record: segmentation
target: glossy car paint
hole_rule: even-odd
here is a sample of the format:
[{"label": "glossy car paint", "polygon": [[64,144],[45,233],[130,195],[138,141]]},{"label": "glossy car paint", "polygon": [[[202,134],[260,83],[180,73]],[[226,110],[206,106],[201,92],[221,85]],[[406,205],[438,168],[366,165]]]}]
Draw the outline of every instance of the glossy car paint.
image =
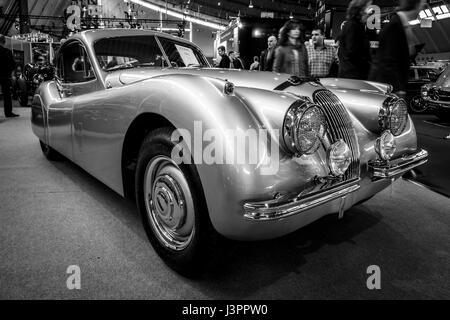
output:
[{"label": "glossy car paint", "polygon": [[[273,89],[288,79],[290,75],[273,73],[231,70],[182,68],[157,70],[144,68],[118,71],[107,73],[100,68],[92,50],[95,41],[104,37],[139,34],[152,34],[181,42],[185,40],[162,34],[144,31],[118,29],[89,31],[76,35],[73,40],[82,42],[91,58],[91,62],[95,70],[96,79],[91,82],[77,85],[63,84],[73,91],[71,96],[60,95],[55,81],[46,82],[40,87],[32,106],[32,122],[34,134],[120,194],[124,195],[122,160],[125,136],[135,120],[146,114],[157,114],[163,116],[176,128],[182,128],[194,133],[194,120],[202,121],[203,131],[212,128],[222,130],[233,129],[266,128],[270,132],[281,129],[286,112],[293,103],[302,97],[311,97],[314,91],[324,87],[315,83],[305,83],[299,86],[290,86],[282,92]],[[268,222],[250,221],[243,218],[243,204],[249,201],[270,200],[277,194],[290,194],[302,192],[315,176],[324,176],[328,175],[323,149],[311,155],[296,158],[281,151],[278,173],[271,175],[261,175],[261,167],[254,165],[216,165],[198,164],[197,168],[203,188],[211,221],[218,232],[229,238],[247,240],[269,239],[289,233],[327,214],[338,212],[341,204],[340,198],[288,218]],[[383,92],[388,87],[381,84],[362,83],[362,89],[357,89],[357,82],[343,81],[339,86],[339,80],[334,79],[335,86],[327,85],[343,101],[349,112],[358,138],[361,167],[361,188],[344,199],[344,210],[391,185],[391,180],[372,181],[368,166],[369,161],[376,159],[374,143],[380,133],[378,129],[378,112],[386,96]],[[396,138],[397,150],[394,158],[415,152],[417,148],[415,129],[409,118],[406,130]],[[222,92],[226,79],[237,86],[233,95],[227,95]]]}]

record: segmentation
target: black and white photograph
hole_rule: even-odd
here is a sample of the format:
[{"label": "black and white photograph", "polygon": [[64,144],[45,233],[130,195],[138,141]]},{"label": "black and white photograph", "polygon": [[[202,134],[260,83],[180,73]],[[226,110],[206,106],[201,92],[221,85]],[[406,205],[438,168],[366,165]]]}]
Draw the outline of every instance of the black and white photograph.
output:
[{"label": "black and white photograph", "polygon": [[450,300],[450,0],[0,0],[0,300],[146,300],[158,309],[158,302],[175,302],[160,307],[170,319],[245,318],[274,319],[282,308],[271,303],[290,300],[287,309],[304,300]]}]

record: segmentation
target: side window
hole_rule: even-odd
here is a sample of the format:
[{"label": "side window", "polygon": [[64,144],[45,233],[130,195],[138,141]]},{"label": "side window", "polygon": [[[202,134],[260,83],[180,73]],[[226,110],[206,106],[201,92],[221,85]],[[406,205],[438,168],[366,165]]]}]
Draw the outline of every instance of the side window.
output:
[{"label": "side window", "polygon": [[88,56],[83,46],[77,42],[75,42],[70,44],[63,48],[58,59],[57,66],[58,71],[57,72],[58,76],[63,82],[70,83],[77,83],[86,82],[95,79],[95,75],[91,64]]}]

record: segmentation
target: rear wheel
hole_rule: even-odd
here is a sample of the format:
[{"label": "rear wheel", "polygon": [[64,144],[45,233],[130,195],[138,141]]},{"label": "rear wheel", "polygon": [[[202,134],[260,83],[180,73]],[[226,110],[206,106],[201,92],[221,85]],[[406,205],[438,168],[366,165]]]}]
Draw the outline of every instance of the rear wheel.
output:
[{"label": "rear wheel", "polygon": [[43,153],[47,159],[53,161],[58,161],[63,159],[62,155],[48,145],[42,141],[40,139],[40,146]]},{"label": "rear wheel", "polygon": [[26,92],[24,93],[21,92],[18,97],[19,104],[23,107],[29,106],[28,105],[28,94]]},{"label": "rear wheel", "polygon": [[195,165],[191,164],[176,164],[171,158],[171,153],[175,143],[171,141],[172,128],[162,128],[151,132],[144,140],[139,153],[136,170],[136,200],[148,238],[157,252],[170,267],[182,274],[188,276],[194,276],[199,274],[207,268],[213,257],[214,248],[217,242],[218,236],[211,223],[209,218],[201,184]]}]

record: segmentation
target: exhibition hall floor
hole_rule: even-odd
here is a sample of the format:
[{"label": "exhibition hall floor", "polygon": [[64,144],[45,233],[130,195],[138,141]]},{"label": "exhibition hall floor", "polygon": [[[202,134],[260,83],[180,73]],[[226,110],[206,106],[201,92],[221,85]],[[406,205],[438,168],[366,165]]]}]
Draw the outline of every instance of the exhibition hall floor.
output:
[{"label": "exhibition hall floor", "polygon": [[[0,299],[343,299],[450,299],[450,198],[410,181],[401,180],[363,204],[350,209],[340,221],[336,215],[328,216],[288,236],[275,240],[252,243],[230,243],[231,249],[225,253],[225,261],[215,270],[196,280],[183,278],[167,267],[155,252],[148,241],[135,208],[113,191],[68,161],[50,162],[42,155],[37,138],[31,133],[29,108],[14,108],[21,117],[9,119],[0,116]],[[72,265],[79,266],[81,273],[81,290],[69,290],[66,285],[67,268]],[[369,290],[366,285],[368,266],[379,266],[381,273],[381,290]],[[430,152],[430,157],[436,156],[436,152]]]}]

